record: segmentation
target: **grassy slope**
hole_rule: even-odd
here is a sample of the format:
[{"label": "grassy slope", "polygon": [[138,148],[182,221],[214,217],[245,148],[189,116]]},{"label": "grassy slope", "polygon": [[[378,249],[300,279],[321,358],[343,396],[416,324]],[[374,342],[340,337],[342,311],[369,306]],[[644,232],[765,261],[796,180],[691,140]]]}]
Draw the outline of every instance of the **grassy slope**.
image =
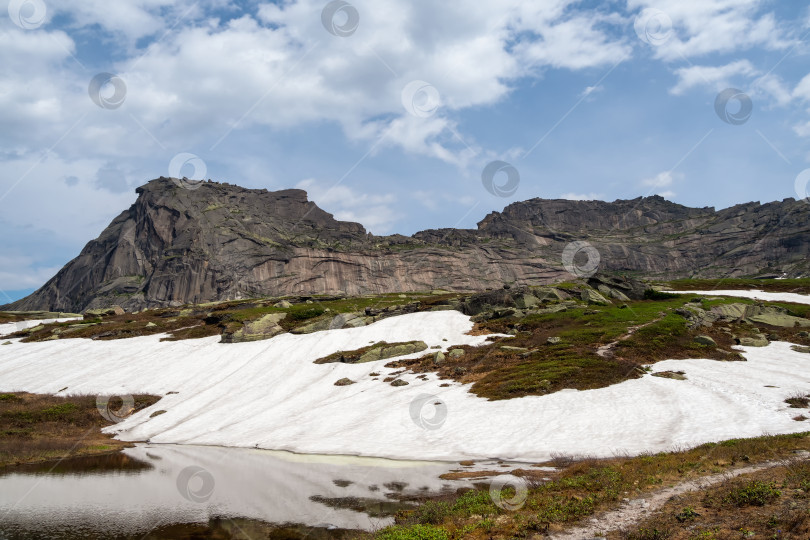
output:
[{"label": "grassy slope", "polygon": [[[399,512],[396,525],[365,537],[386,540],[526,538],[538,534],[559,532],[602,511],[618,507],[623,499],[643,496],[663,487],[748,465],[794,456],[794,450],[810,450],[810,433],[733,440],[703,445],[686,451],[601,460],[569,461],[561,457],[553,464],[562,468],[551,481],[544,483],[529,481],[525,503],[515,511],[503,509],[494,503],[487,486],[458,495],[425,501],[416,510]],[[796,466],[784,473],[789,489],[805,489],[804,494],[785,490],[786,498],[795,497],[803,502],[803,511],[789,517],[777,517],[777,523],[793,520],[806,529],[810,524],[807,501],[807,490],[810,485],[810,466],[805,458],[804,465]],[[723,495],[710,497],[720,501],[718,509],[725,508],[730,516],[737,511],[737,503],[723,503]],[[638,539],[661,539],[670,537],[643,533]],[[503,497],[508,500],[514,496],[513,488],[506,488]],[[655,523],[645,524],[638,529],[663,528]],[[666,527],[674,532],[673,520],[669,519]],[[728,538],[732,536],[704,536],[701,538]],[[672,512],[671,508],[664,512],[665,518]],[[692,538],[692,536],[674,536],[678,538]],[[746,487],[744,480],[737,487]]]}]

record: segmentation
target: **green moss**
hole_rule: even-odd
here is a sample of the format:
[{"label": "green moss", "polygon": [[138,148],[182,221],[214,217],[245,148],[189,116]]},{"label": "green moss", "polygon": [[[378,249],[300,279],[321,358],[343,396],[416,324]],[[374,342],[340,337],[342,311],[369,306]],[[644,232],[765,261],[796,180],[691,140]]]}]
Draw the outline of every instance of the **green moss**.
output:
[{"label": "green moss", "polygon": [[383,529],[374,536],[378,540],[449,540],[449,536],[446,530],[442,528],[430,525],[414,525],[405,527],[399,526],[394,526]]}]

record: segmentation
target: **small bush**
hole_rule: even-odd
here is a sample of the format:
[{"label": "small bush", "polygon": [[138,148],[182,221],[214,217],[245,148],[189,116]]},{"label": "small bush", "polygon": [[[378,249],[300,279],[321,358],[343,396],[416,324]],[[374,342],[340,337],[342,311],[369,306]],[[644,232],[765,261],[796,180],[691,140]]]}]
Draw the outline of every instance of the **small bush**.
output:
[{"label": "small bush", "polygon": [[803,393],[799,393],[792,396],[784,401],[792,408],[810,408],[810,395],[806,395]]},{"label": "small bush", "polygon": [[450,514],[450,508],[447,503],[441,502],[427,501],[416,509],[414,512],[414,516],[418,523],[427,524],[432,524],[436,525],[442,523],[445,517]]},{"label": "small bush", "polygon": [[669,531],[665,529],[659,529],[654,527],[652,528],[643,528],[631,533],[627,536],[628,540],[663,540],[669,537],[670,535]]},{"label": "small bush", "polygon": [[695,511],[693,507],[685,507],[681,512],[675,515],[676,520],[682,523],[688,521],[692,521],[701,515]]},{"label": "small bush", "polygon": [[7,393],[3,394],[0,394],[0,402],[11,402],[22,401],[22,399],[17,396],[13,394]]},{"label": "small bush", "polygon": [[723,500],[727,503],[732,503],[738,506],[763,506],[768,503],[781,496],[781,492],[776,487],[775,482],[768,483],[760,481],[751,481],[739,487],[732,489]]},{"label": "small bush", "polygon": [[475,490],[466,493],[456,500],[452,507],[452,513],[466,516],[475,515],[490,515],[498,512],[498,508],[493,502],[488,491],[481,491]]},{"label": "small bush", "polygon": [[666,300],[678,298],[682,295],[672,293],[668,293],[659,291],[652,289],[646,289],[644,292],[644,300]]},{"label": "small bush", "polygon": [[318,305],[296,309],[294,308],[288,311],[287,317],[296,320],[305,320],[317,317],[325,313],[325,309]]}]

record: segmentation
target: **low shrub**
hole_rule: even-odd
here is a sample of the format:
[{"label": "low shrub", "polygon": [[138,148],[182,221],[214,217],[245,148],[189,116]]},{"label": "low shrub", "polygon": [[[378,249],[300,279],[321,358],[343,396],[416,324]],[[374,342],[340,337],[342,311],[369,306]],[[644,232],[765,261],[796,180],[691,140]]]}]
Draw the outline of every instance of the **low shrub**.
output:
[{"label": "low shrub", "polygon": [[769,483],[755,480],[738,487],[731,489],[729,493],[724,497],[723,501],[727,503],[732,503],[738,506],[763,506],[781,496],[781,491],[776,488],[776,484],[772,482]]}]

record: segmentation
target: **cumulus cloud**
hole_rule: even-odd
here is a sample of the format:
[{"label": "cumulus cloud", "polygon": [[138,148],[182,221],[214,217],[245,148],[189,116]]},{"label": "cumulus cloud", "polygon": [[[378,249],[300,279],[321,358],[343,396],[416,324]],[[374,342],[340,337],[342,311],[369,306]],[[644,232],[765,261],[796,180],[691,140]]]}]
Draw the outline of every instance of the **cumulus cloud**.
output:
[{"label": "cumulus cloud", "polygon": [[581,194],[570,192],[568,193],[560,194],[559,198],[562,199],[577,201],[585,201],[604,200],[606,195],[599,193],[595,193]]},{"label": "cumulus cloud", "polygon": [[675,73],[679,79],[678,83],[669,91],[675,95],[679,95],[696,86],[705,86],[719,90],[732,86],[732,80],[739,76],[750,77],[758,72],[748,60],[740,60],[721,66],[692,66],[676,69]]},{"label": "cumulus cloud", "polygon": [[337,220],[356,222],[363,224],[369,232],[380,235],[389,233],[393,224],[404,216],[393,207],[396,200],[394,194],[379,194],[361,193],[345,185],[329,184],[312,179],[306,179],[299,182],[296,187],[307,191],[309,199],[316,203],[319,207],[333,214]]},{"label": "cumulus cloud", "polygon": [[725,53],[759,47],[772,50],[785,50],[796,42],[789,38],[777,23],[773,13],[761,13],[770,4],[764,0],[705,0],[690,2],[679,0],[627,0],[628,8],[632,10],[650,8],[662,11],[672,21],[672,31],[668,38],[653,48],[653,54],[658,58],[669,61],[677,60],[716,53]]}]

